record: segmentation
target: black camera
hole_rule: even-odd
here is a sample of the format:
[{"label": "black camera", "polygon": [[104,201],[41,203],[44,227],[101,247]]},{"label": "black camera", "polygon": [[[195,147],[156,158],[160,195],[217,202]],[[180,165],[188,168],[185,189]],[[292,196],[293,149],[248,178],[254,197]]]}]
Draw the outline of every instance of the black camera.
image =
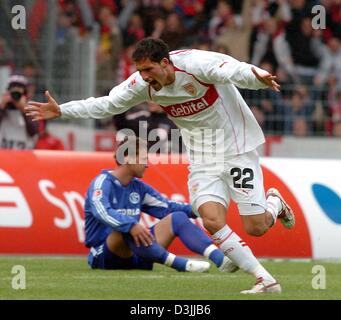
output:
[{"label": "black camera", "polygon": [[13,100],[15,101],[19,101],[21,98],[23,94],[22,92],[16,91],[11,91],[10,94]]}]

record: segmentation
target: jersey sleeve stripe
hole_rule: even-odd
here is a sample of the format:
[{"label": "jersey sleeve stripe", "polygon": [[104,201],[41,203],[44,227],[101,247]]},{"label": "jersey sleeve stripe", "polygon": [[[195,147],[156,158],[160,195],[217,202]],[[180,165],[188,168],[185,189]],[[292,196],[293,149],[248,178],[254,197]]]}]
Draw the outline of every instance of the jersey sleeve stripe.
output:
[{"label": "jersey sleeve stripe", "polygon": [[103,220],[116,227],[120,225],[120,222],[112,217],[108,214],[100,200],[94,200],[93,203],[97,211]]},{"label": "jersey sleeve stripe", "polygon": [[[120,225],[121,223],[117,220],[110,216],[100,200],[101,199],[93,199],[92,201],[94,205],[96,210],[103,220],[116,227]],[[102,174],[96,179],[95,184],[95,189],[101,189],[106,176],[105,174]]]},{"label": "jersey sleeve stripe", "polygon": [[99,189],[101,186],[106,177],[106,175],[102,174],[96,178],[94,186],[94,189]]},{"label": "jersey sleeve stripe", "polygon": [[168,208],[168,204],[160,200],[155,197],[154,197],[147,193],[144,198],[142,204],[145,205],[157,207],[161,207]]}]

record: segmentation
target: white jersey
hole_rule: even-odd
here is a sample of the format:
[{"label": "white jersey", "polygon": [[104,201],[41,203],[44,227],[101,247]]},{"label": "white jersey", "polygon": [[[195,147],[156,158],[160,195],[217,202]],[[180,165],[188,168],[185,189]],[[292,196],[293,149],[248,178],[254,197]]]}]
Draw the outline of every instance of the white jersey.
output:
[{"label": "white jersey", "polygon": [[[236,87],[255,89],[267,88],[256,78],[251,69],[252,65],[237,60],[227,55],[213,52],[190,49],[171,52],[170,57],[175,69],[175,81],[171,84],[163,87],[158,91],[154,90],[148,83],[144,81],[138,72],[131,75],[128,79],[112,89],[109,96],[71,102],[61,105],[61,110],[63,118],[101,118],[121,113],[138,104],[145,101],[152,101],[160,105],[168,115],[171,120],[179,127],[188,153],[190,161],[198,155],[203,156],[204,161],[210,162],[240,154],[253,150],[265,141],[263,133],[251,111],[242,97]],[[256,68],[260,73],[264,73],[262,69]],[[217,155],[216,159],[212,159],[212,155]]]}]

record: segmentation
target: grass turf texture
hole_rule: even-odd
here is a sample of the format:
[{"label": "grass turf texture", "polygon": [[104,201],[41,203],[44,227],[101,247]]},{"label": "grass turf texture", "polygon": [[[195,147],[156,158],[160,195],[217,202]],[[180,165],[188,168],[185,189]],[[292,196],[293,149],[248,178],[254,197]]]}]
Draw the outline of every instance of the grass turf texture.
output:
[{"label": "grass turf texture", "polygon": [[[275,276],[282,286],[283,294],[242,295],[238,292],[244,289],[249,289],[253,284],[254,278],[240,271],[233,274],[220,273],[214,265],[208,273],[199,274],[179,272],[155,263],[153,271],[125,270],[92,270],[88,268],[85,257],[20,257],[0,256],[0,299],[126,299],[130,300],[149,299],[199,299],[218,300],[255,299],[259,300],[270,299],[283,299],[287,300],[298,299],[341,299],[341,264],[321,261],[309,262],[295,262],[287,261],[279,262],[263,261],[263,265]],[[13,265],[23,265],[26,270],[26,290],[12,290],[12,280],[15,275],[11,273]],[[312,285],[312,278],[317,275],[312,273],[313,265],[323,265],[326,270],[326,290],[313,290]]]}]

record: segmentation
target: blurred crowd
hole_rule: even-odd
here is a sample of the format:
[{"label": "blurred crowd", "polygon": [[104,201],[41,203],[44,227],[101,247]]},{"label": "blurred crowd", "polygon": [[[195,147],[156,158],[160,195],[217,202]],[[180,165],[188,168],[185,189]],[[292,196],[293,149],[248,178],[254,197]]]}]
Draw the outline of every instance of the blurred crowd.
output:
[{"label": "blurred crowd", "polygon": [[[147,36],[160,38],[167,42],[171,50],[183,48],[193,48],[216,51],[230,55],[241,61],[249,62],[277,75],[282,87],[281,93],[276,93],[269,90],[251,91],[242,89],[242,93],[266,134],[305,136],[315,135],[334,136],[341,136],[341,0],[135,0],[87,0],[93,18],[89,19],[78,0],[58,0],[59,11],[57,19],[57,42],[68,41],[69,32],[76,32],[81,36],[88,34],[94,27],[94,21],[99,28],[99,38],[97,52],[97,77],[96,96],[104,95],[115,85],[126,79],[135,69],[131,57],[136,42]],[[145,119],[153,128],[158,127],[168,136],[173,126],[160,107],[150,104],[143,104],[118,117],[109,120],[97,121],[97,128],[119,129],[123,126],[136,130],[138,120]],[[33,65],[28,64],[21,69],[31,84],[31,96],[42,86],[36,80],[38,76]],[[11,60],[11,53],[4,40],[0,38],[0,65]],[[324,26],[324,17],[318,19],[311,9],[317,5],[322,5],[326,13]]]}]

